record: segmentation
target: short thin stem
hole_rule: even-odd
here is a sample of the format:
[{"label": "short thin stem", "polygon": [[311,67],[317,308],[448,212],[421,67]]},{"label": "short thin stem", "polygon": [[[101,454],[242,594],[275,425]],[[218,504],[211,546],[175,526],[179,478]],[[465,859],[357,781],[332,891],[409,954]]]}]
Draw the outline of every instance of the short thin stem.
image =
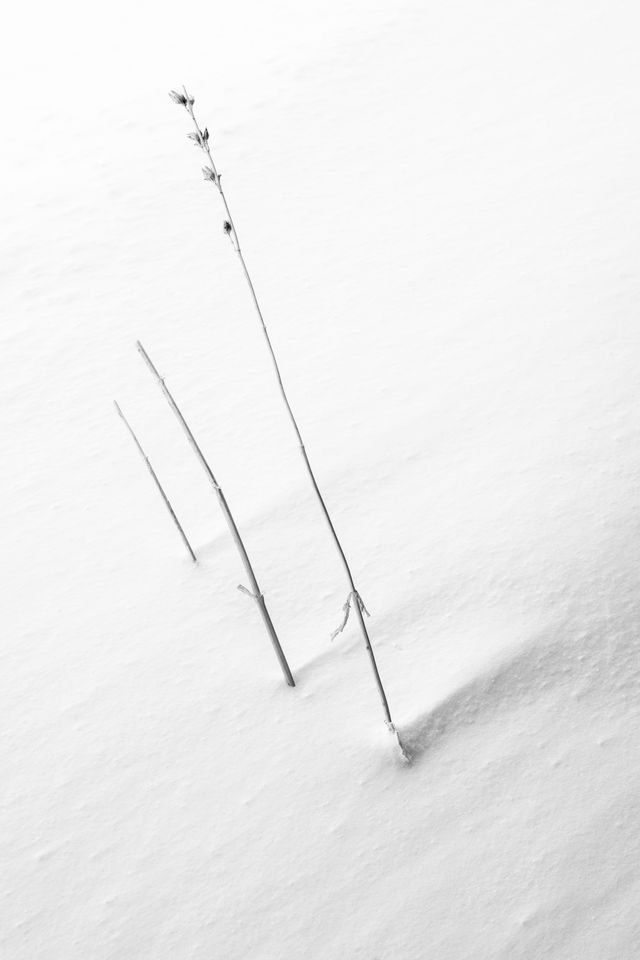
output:
[{"label": "short thin stem", "polygon": [[244,589],[256,602],[286,681],[289,686],[296,686],[293,677],[275,630],[246,549],[224,494],[185,419],[177,405],[164,380],[158,372],[141,343],[137,341],[137,348],[151,372],[157,381],[174,414],[179,422],[216,493],[217,498],[244,567],[250,586],[249,590]]},{"label": "short thin stem", "polygon": [[155,472],[136,435],[117,402],[114,401],[115,408],[128,430],[157,488],[174,523],[193,562],[197,562],[196,556],[180,523],[164,490]]},{"label": "short thin stem", "polygon": [[192,101],[184,87],[185,106],[192,120],[201,145],[209,160],[214,177],[214,182],[220,194],[230,228],[232,242],[239,259],[265,339],[277,380],[280,393],[297,438],[305,466],[345,572],[351,592],[356,594],[355,606],[359,623],[382,704],[386,722],[396,734],[376,660],[357,599],[359,595],[355,585],[352,572],[341,543],[320,490],[306,451],[299,428],[287,396],[275,353],[258,300],[241,248],[239,238],[212,154],[208,139],[204,138],[194,113]]}]

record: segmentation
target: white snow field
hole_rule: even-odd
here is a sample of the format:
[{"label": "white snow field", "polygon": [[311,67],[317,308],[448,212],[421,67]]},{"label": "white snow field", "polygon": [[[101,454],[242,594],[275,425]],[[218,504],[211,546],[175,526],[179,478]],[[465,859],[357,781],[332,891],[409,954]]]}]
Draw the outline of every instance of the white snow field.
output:
[{"label": "white snow field", "polygon": [[[24,4],[7,13],[3,30],[2,323],[1,331],[3,569],[0,850],[0,956],[6,960],[633,960],[640,958],[639,544],[640,76],[638,4],[615,0],[383,2],[71,4]],[[367,657],[354,621],[331,643],[348,589],[286,418],[239,264],[223,231],[219,196],[201,177],[202,154],[186,139],[190,118],[166,93],[184,82],[197,99],[308,451],[371,616],[368,624],[393,715],[414,760],[404,765],[384,721]],[[253,602],[235,588],[246,580],[213,492],[133,344],[140,338],[179,402],[235,513],[298,686],[286,687]],[[111,402],[116,398],[136,429],[199,556],[192,565]]]}]

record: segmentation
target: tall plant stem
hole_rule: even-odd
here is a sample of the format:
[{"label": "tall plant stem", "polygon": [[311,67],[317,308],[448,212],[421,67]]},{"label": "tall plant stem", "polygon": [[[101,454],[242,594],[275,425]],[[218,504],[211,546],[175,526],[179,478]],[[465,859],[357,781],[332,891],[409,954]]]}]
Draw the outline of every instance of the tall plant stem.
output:
[{"label": "tall plant stem", "polygon": [[210,482],[213,487],[231,534],[241,558],[251,588],[238,587],[255,600],[258,607],[287,684],[293,687],[295,683],[269,614],[263,594],[260,588],[244,544],[224,494],[186,421],[178,407],[165,382],[158,372],[141,343],[137,341],[137,348],[152,374],[156,379],[164,395],[187,437]]},{"label": "tall plant stem", "polygon": [[196,556],[164,490],[155,472],[136,435],[117,402],[114,401],[115,408],[128,430],[140,454],[144,461],[174,523],[193,562],[197,562]]},{"label": "tall plant stem", "polygon": [[208,176],[216,186],[220,194],[226,215],[225,230],[229,236],[242,268],[269,352],[283,402],[296,435],[302,457],[313,488],[328,526],[347,578],[350,590],[347,604],[353,599],[353,606],[364,641],[380,698],[386,722],[397,738],[404,755],[404,751],[392,719],[388,703],[367,629],[362,614],[362,601],[355,585],[354,578],[341,543],[320,490],[303,442],[302,436],[287,396],[275,353],[258,300],[241,248],[238,233],[221,182],[221,178],[214,161],[209,143],[208,134],[200,129],[193,110],[193,100],[184,87],[184,105],[192,120],[198,142],[209,160],[212,176]]}]

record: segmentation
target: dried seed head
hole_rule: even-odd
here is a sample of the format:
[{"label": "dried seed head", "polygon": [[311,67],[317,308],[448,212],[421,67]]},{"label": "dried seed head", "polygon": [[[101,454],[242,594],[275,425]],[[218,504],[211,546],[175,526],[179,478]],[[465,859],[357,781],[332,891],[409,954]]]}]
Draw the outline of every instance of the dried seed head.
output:
[{"label": "dried seed head", "polygon": [[215,173],[210,167],[206,166],[202,168],[203,176],[205,180],[211,181],[215,183],[217,178]]},{"label": "dried seed head", "polygon": [[202,136],[201,136],[200,132],[189,132],[187,135],[188,138],[194,142],[194,144],[202,148],[203,146]]},{"label": "dried seed head", "polygon": [[169,95],[173,102],[179,105],[186,105],[187,99],[184,95],[174,90],[169,91]]},{"label": "dried seed head", "polygon": [[230,235],[232,231],[232,227],[231,223],[227,220],[226,219],[223,223],[223,227],[224,231],[227,235]]},{"label": "dried seed head", "polygon": [[206,127],[202,133],[202,140],[205,145],[208,142],[209,138],[209,133],[207,128]]}]

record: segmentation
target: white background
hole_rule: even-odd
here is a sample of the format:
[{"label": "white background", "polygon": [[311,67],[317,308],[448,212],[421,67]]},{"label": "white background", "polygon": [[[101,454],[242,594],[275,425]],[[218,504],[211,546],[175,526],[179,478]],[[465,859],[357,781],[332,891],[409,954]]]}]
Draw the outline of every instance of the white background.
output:
[{"label": "white background", "polygon": [[[634,960],[638,942],[638,483],[638,232],[640,225],[638,15],[632,2],[436,3],[24,4],[5,14],[0,64],[3,75],[1,331],[3,610],[1,662],[0,944],[9,960],[112,958],[262,960],[497,960]],[[223,232],[219,197],[200,175],[202,157],[186,138],[190,119],[165,93],[184,82],[196,98],[312,461],[369,610],[371,634],[394,717],[415,759],[405,768],[386,730],[362,643],[353,622],[331,643],[348,589],[296,450],[237,260]],[[139,337],[166,378],[231,502],[298,684],[286,688],[252,602],[234,589],[244,576],[210,487],[135,349]],[[192,566],[111,403],[116,397],[137,430],[200,557]]]}]

